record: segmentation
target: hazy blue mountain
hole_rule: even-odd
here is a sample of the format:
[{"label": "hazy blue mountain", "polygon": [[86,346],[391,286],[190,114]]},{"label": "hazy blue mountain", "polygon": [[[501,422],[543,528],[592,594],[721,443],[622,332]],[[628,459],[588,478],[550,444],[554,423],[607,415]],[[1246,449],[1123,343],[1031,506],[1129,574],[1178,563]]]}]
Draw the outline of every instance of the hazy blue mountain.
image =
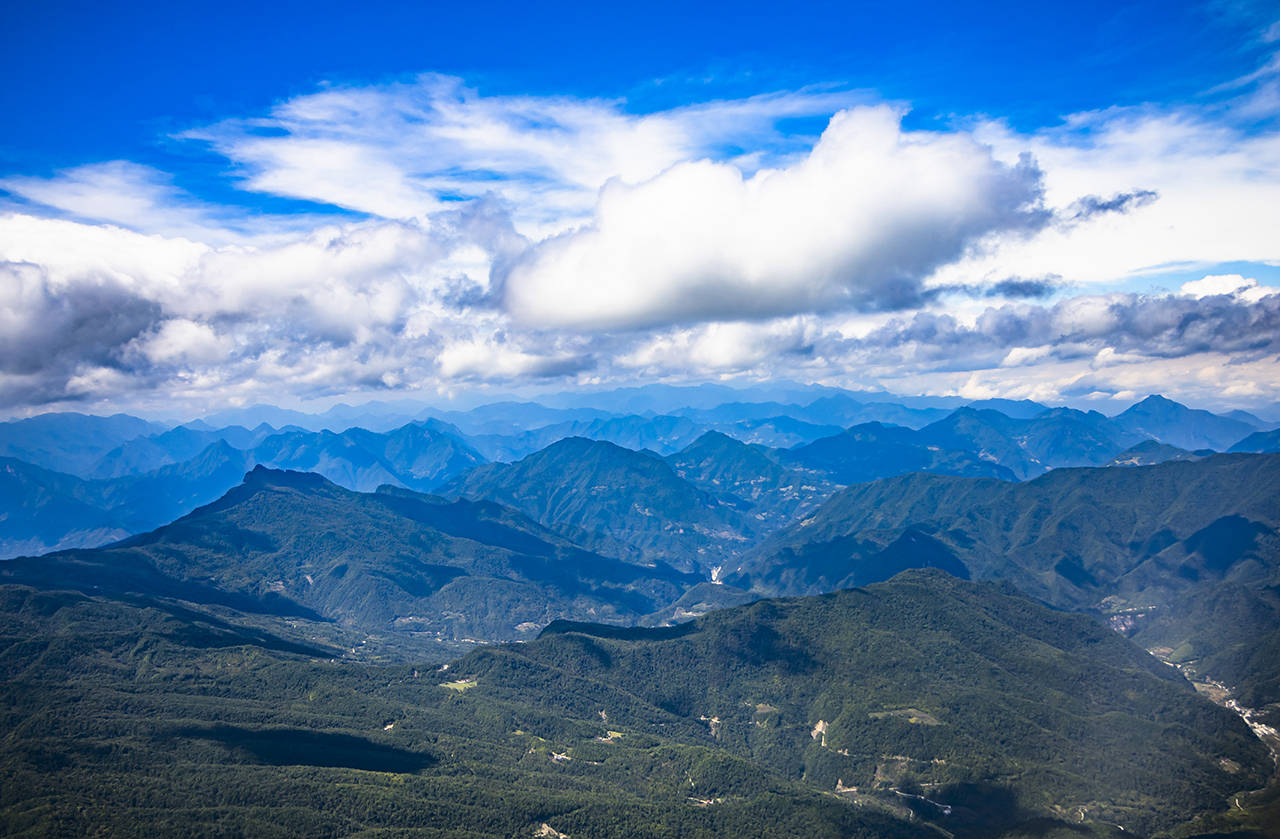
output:
[{"label": "hazy blue mountain", "polygon": [[836,488],[821,476],[812,472],[785,467],[775,459],[775,453],[765,447],[749,445],[719,432],[708,432],[679,452],[666,457],[677,475],[758,521],[757,530],[777,528],[817,508]]},{"label": "hazy blue mountain", "polygon": [[949,413],[948,409],[935,406],[909,406],[897,401],[877,399],[868,394],[857,394],[843,392],[822,397],[809,403],[793,415],[810,422],[845,427],[872,422],[899,425],[911,428],[919,428],[944,417]]},{"label": "hazy blue mountain", "polygon": [[1141,441],[1135,433],[1114,427],[1104,415],[1096,411],[1081,411],[1069,408],[1053,408],[1045,411],[1028,420],[1014,431],[1017,440],[1035,459],[1051,467],[1100,465],[1124,448]]},{"label": "hazy blue mountain", "polygon": [[186,462],[167,465],[147,473],[111,479],[86,480],[70,475],[50,472],[14,459],[5,461],[3,498],[0,503],[6,514],[0,517],[0,558],[39,554],[61,549],[98,546],[164,524],[214,500],[238,483],[253,462],[252,457],[220,440]]},{"label": "hazy blue mountain", "polygon": [[317,431],[325,428],[329,424],[322,416],[273,406],[260,404],[248,407],[227,409],[201,418],[201,422],[209,428],[219,428],[231,426],[256,427],[264,423],[278,429],[290,426],[312,431]]},{"label": "hazy blue mountain", "polygon": [[716,424],[712,428],[745,443],[762,445],[774,448],[791,448],[813,442],[819,439],[841,433],[844,428],[834,425],[821,425],[808,422],[788,416],[773,416],[762,419]]},{"label": "hazy blue mountain", "polygon": [[998,398],[989,398],[968,403],[967,407],[976,410],[994,410],[1014,419],[1031,419],[1048,410],[1048,406],[1032,400],[1014,400]]},{"label": "hazy blue mountain", "polygon": [[0,456],[16,458],[49,470],[88,477],[99,460],[111,450],[129,440],[162,431],[166,426],[123,414],[104,417],[69,412],[44,414],[25,419],[0,423]]},{"label": "hazy blue mountain", "polygon": [[145,473],[167,465],[189,460],[216,442],[224,441],[236,449],[250,449],[269,436],[278,433],[277,429],[264,423],[251,430],[238,425],[217,429],[195,428],[188,426],[178,426],[160,433],[134,438],[109,452],[94,466],[90,478],[112,478]]},{"label": "hazy blue mountain", "polygon": [[488,459],[510,462],[525,457],[568,437],[577,437],[608,442],[633,450],[649,449],[662,454],[670,454],[689,444],[707,430],[706,426],[694,422],[686,417],[667,415],[652,416],[626,415],[564,422],[541,427],[513,435],[471,435],[467,440]]},{"label": "hazy blue mountain", "polygon": [[1087,414],[1069,409],[1055,409],[1044,412],[1033,419],[1016,419],[994,410],[981,410],[965,407],[920,430],[920,440],[925,444],[951,450],[971,452],[983,459],[1006,466],[1020,479],[1033,477],[1058,466],[1096,465],[1107,461],[1138,439],[1106,427],[1106,417],[1097,413]]},{"label": "hazy blue mountain", "polygon": [[23,555],[34,555],[64,548],[90,547],[123,538],[130,533],[118,516],[103,508],[89,483],[75,476],[54,472],[16,459],[0,457],[0,559]]},{"label": "hazy blue mountain", "polygon": [[489,499],[512,507],[585,547],[636,562],[663,561],[682,569],[707,571],[739,553],[747,545],[753,522],[749,517],[677,475],[672,466],[654,453],[633,451],[608,442],[569,437],[514,463],[493,463],[473,469],[440,488],[442,495]]},{"label": "hazy blue mountain", "polygon": [[934,445],[919,432],[908,428],[873,422],[855,426],[840,433],[791,450],[779,455],[781,461],[788,465],[820,473],[835,483],[850,484],[911,472],[925,471],[938,473],[990,477],[1012,480],[1016,477],[1013,472],[993,460],[983,458],[968,451],[950,449]]},{"label": "hazy blue mountain", "polygon": [[787,404],[805,404],[821,396],[848,392],[840,389],[817,385],[803,385],[793,382],[778,381],[751,385],[739,388],[715,383],[705,383],[689,386],[654,384],[597,391],[578,390],[538,397],[541,403],[556,407],[591,407],[620,414],[667,413],[688,408],[705,409],[732,402],[777,402]]},{"label": "hazy blue mountain", "polygon": [[428,490],[473,466],[486,462],[486,458],[461,439],[428,424],[413,423],[382,434],[356,428],[337,433],[330,431],[309,432],[301,431],[275,435],[265,439],[251,450],[253,461],[270,467],[315,472],[344,487],[358,491],[372,491],[385,484],[419,490]]},{"label": "hazy blue mountain", "polygon": [[719,404],[709,408],[683,408],[668,412],[674,415],[686,417],[694,421],[705,425],[728,424],[779,417],[793,416],[802,409],[800,405],[780,403],[776,401],[754,402],[735,401]]},{"label": "hazy blue mountain", "polygon": [[937,572],[909,572],[889,582],[819,597],[771,600],[712,613],[679,627],[645,631],[553,623],[536,642],[476,650],[450,669],[476,682],[468,697],[515,702],[533,697],[547,711],[578,719],[597,714],[621,730],[670,735],[698,725],[718,747],[814,787],[871,806],[880,793],[909,805],[918,818],[959,836],[1049,835],[1053,818],[1104,820],[1139,836],[1170,828],[1195,813],[1220,811],[1227,797],[1248,784],[1260,785],[1274,771],[1267,750],[1235,715],[1208,702],[1175,672],[1090,617],[1058,612],[1029,601],[1009,587],[963,582]]},{"label": "hazy blue mountain", "polygon": [[347,430],[342,436],[377,456],[393,470],[398,483],[413,489],[427,490],[475,466],[484,463],[488,460],[457,435],[432,425],[415,422],[381,434],[357,428]]},{"label": "hazy blue mountain", "polygon": [[1237,452],[1271,453],[1280,452],[1280,429],[1269,431],[1261,431],[1250,434],[1230,447],[1228,451]]},{"label": "hazy blue mountain", "polygon": [[[6,515],[0,515],[0,558],[24,554],[37,554],[61,548],[93,546],[157,527],[212,501],[236,485],[256,463],[318,472],[348,488],[369,491],[385,484],[421,490],[428,489],[486,460],[454,435],[416,422],[382,435],[356,428],[340,434],[294,430],[261,438],[271,430],[265,425],[251,431],[241,428],[206,431],[175,428],[176,434],[137,439],[116,449],[108,461],[120,465],[132,459],[130,454],[177,457],[202,439],[215,441],[188,458],[140,473],[86,481],[14,461],[5,476]],[[231,441],[256,443],[251,450],[236,448]]]},{"label": "hazy blue mountain", "polygon": [[676,452],[693,442],[706,431],[706,427],[683,417],[664,415],[645,417],[632,415],[595,420],[583,426],[576,424],[572,436],[579,436],[613,443],[624,448],[636,450],[648,449],[664,455]]},{"label": "hazy blue mountain", "polygon": [[1159,395],[1151,395],[1113,418],[1115,426],[1124,430],[1189,450],[1206,449],[1224,451],[1257,429],[1252,424],[1236,419],[1217,415],[1204,410],[1192,409]]},{"label": "hazy blue mountain", "polygon": [[354,406],[341,403],[333,406],[318,415],[326,422],[325,427],[331,430],[342,430],[358,427],[377,432],[394,430],[421,418],[424,411],[428,409],[427,404],[419,400],[397,400],[392,402],[375,400]]},{"label": "hazy blue mountain", "polygon": [[1189,451],[1152,440],[1146,440],[1127,449],[1108,462],[1104,466],[1146,466],[1173,460],[1196,460],[1215,453],[1210,450]]},{"label": "hazy blue mountain", "polygon": [[304,431],[273,435],[257,446],[252,453],[256,462],[273,468],[313,472],[349,489],[364,492],[370,492],[385,484],[403,487],[403,482],[398,479],[392,466],[376,453],[364,447],[361,442],[344,433],[323,430],[316,432]]},{"label": "hazy blue mountain", "polygon": [[497,639],[529,636],[554,618],[568,618],[630,622],[676,600],[694,580],[659,563],[640,566],[587,553],[509,509],[487,502],[455,501],[388,488],[374,494],[354,493],[313,474],[271,470],[258,466],[232,491],[172,523],[107,548],[51,554],[37,559],[12,560],[0,566],[0,581],[107,593],[176,597],[194,602],[220,604],[244,611],[336,621],[372,632],[404,632],[424,639]]},{"label": "hazy blue mountain", "polygon": [[1253,427],[1258,430],[1270,430],[1276,427],[1277,423],[1265,420],[1250,412],[1236,409],[1220,414],[1220,416],[1230,419],[1237,420]]},{"label": "hazy blue mountain", "polygon": [[615,415],[610,412],[591,407],[573,408],[551,408],[536,402],[505,401],[483,405],[466,411],[441,411],[427,409],[422,416],[435,418],[450,423],[469,435],[489,435],[512,436],[547,426],[577,422],[588,423],[594,420],[605,419]]},{"label": "hazy blue mountain", "polygon": [[251,454],[236,448],[224,440],[218,440],[189,460],[161,467],[148,473],[92,482],[95,499],[118,517],[131,533],[146,531],[167,523],[219,498],[230,488],[238,484],[256,461]]}]

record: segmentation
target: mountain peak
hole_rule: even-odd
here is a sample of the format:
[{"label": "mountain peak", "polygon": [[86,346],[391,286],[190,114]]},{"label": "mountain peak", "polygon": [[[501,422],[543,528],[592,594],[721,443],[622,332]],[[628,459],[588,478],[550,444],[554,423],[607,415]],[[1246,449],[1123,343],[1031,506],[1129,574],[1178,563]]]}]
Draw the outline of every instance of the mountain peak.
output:
[{"label": "mountain peak", "polygon": [[313,490],[336,485],[317,473],[290,470],[274,469],[258,464],[244,476],[243,485],[249,487],[275,487]]},{"label": "mountain peak", "polygon": [[1185,406],[1160,394],[1152,394],[1132,406],[1130,410],[1134,407],[1143,406],[1150,408],[1185,408]]},{"label": "mountain peak", "polygon": [[730,451],[746,447],[745,443],[720,431],[712,430],[704,433],[682,450],[679,454],[685,454],[702,451]]}]

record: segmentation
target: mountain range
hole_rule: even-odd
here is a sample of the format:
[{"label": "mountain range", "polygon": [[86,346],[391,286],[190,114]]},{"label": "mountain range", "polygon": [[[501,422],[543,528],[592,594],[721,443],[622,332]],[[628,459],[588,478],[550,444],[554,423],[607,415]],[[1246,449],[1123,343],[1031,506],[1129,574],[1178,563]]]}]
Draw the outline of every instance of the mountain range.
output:
[{"label": "mountain range", "polygon": [[[1021,402],[897,404],[897,425],[885,400],[823,390],[795,411],[791,393],[757,403],[715,403],[709,390],[682,408],[664,402],[681,392],[660,389],[619,395],[613,406],[515,404],[423,417],[379,429],[200,423],[164,429],[125,417],[56,416],[1,425],[0,481],[0,537],[18,558],[0,562],[1,771],[0,828],[7,835],[133,833],[339,835],[409,832],[446,836],[949,836],[960,837],[1276,836],[1280,799],[1272,758],[1280,746],[1280,453],[1216,453],[1266,433],[1252,415],[1215,416],[1152,397],[1115,416]],[[788,448],[753,440],[755,433],[794,435]]]},{"label": "mountain range", "polygon": [[[3,479],[13,513],[0,521],[0,557],[98,544],[155,527],[218,497],[255,464],[316,472],[351,490],[374,491],[383,484],[430,492],[485,462],[517,462],[573,435],[673,457],[712,431],[757,447],[750,474],[738,467],[737,482],[777,482],[779,467],[791,474],[810,507],[837,486],[915,471],[1023,480],[1063,466],[1151,463],[1186,456],[1178,444],[1221,443],[1244,429],[1234,446],[1266,451],[1270,432],[1249,430],[1266,424],[1251,415],[1218,416],[1152,396],[1110,419],[1096,412],[1049,408],[1030,401],[986,400],[954,410],[876,401],[881,397],[829,391],[805,405],[780,402],[735,402],[679,409],[670,414],[620,415],[582,406],[550,407],[528,402],[507,402],[433,416],[423,408],[411,422],[380,430],[228,425],[199,421],[167,429],[127,416],[49,415],[0,424],[0,450],[14,458]],[[729,523],[726,531],[751,539],[790,522],[799,509],[794,501],[760,498],[747,505],[747,521]],[[413,413],[411,404],[337,409],[305,423],[314,427],[363,416],[379,426]],[[210,420],[264,416],[279,420],[299,420],[295,412],[238,410]],[[690,548],[671,546],[673,552],[688,561]],[[826,423],[854,420],[861,422],[846,428]],[[558,527],[556,517],[542,516],[542,523]]]}]

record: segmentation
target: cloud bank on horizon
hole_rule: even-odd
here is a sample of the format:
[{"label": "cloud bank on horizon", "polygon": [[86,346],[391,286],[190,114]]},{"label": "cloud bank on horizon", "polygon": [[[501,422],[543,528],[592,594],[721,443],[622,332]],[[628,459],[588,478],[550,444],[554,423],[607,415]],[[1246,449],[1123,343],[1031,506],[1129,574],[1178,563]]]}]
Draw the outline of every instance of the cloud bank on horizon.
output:
[{"label": "cloud bank on horizon", "polygon": [[45,176],[0,175],[0,406],[11,413],[71,405],[219,405],[400,391],[418,393],[551,382],[568,386],[777,378],[915,392],[1103,403],[1157,390],[1200,405],[1246,407],[1280,402],[1280,52],[1259,68],[1194,102],[1103,107],[1030,132],[989,116],[958,117],[942,128],[911,127],[908,103],[883,101],[872,92],[828,84],[634,114],[623,101],[544,95],[487,95],[459,78],[430,74],[397,83],[332,86],[283,100],[267,113],[241,115],[175,132],[172,142],[220,154],[237,190],[309,202],[307,212],[265,213],[200,197],[180,189],[171,173],[129,160],[92,161]]}]

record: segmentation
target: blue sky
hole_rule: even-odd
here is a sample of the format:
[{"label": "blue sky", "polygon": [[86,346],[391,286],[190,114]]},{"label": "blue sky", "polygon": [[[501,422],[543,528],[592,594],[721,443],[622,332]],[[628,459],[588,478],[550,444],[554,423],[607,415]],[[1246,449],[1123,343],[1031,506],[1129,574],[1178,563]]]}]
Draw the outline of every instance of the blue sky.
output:
[{"label": "blue sky", "polygon": [[3,42],[0,105],[8,115],[0,162],[10,174],[44,174],[91,160],[128,159],[168,168],[185,188],[225,200],[254,199],[228,190],[219,177],[226,162],[169,139],[173,133],[225,117],[263,111],[282,99],[311,92],[324,83],[363,84],[433,72],[459,76],[490,94],[535,94],[626,99],[626,109],[639,112],[824,83],[872,90],[885,99],[910,102],[913,122],[920,125],[978,114],[998,116],[1025,130],[1054,124],[1067,114],[1109,106],[1202,99],[1216,84],[1254,71],[1268,50],[1257,36],[1272,20],[1266,5],[1084,2],[1056,3],[993,2],[975,6],[950,2],[824,3],[794,5],[725,3],[648,3],[613,9],[598,3],[412,3],[262,2],[113,4],[53,1],[8,6]]},{"label": "blue sky", "polygon": [[10,337],[0,342],[0,408],[14,414],[60,407],[153,409],[258,401],[310,404],[343,399],[663,381],[757,381],[774,377],[899,391],[1018,396],[1104,407],[1159,389],[1203,405],[1255,407],[1280,401],[1277,361],[1280,165],[1280,16],[1271,3],[871,4],[561,4],[221,3],[108,5],[52,2],[8,7],[0,47],[6,129],[0,136],[0,309]]}]

